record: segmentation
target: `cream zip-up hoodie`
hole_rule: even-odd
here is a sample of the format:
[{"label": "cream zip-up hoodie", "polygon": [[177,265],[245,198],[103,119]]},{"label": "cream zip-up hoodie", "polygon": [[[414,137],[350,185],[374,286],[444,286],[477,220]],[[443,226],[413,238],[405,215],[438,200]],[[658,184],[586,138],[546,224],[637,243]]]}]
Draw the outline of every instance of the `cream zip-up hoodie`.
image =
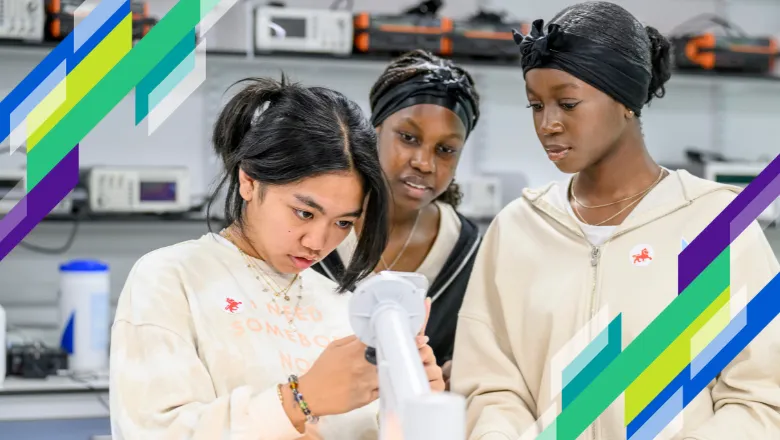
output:
[{"label": "cream zip-up hoodie", "polygon": [[[699,179],[684,171],[674,171],[660,182],[604,244],[592,246],[566,209],[561,184],[551,184],[536,190],[525,190],[522,197],[508,205],[489,226],[472,273],[469,287],[459,317],[450,387],[468,398],[467,432],[469,440],[517,440],[535,425],[544,428],[543,415],[555,417],[561,410],[561,371],[597,334],[595,321],[609,322],[622,313],[622,349],[629,345],[678,295],[677,266],[683,240],[689,243],[739,194],[737,188]],[[667,437],[677,440],[780,440],[780,319],[775,319],[684,409],[681,426]],[[778,262],[758,224],[754,222],[731,245],[731,293],[744,286],[748,302],[779,272]],[[622,393],[579,438],[597,440],[626,439],[625,397]]]}]

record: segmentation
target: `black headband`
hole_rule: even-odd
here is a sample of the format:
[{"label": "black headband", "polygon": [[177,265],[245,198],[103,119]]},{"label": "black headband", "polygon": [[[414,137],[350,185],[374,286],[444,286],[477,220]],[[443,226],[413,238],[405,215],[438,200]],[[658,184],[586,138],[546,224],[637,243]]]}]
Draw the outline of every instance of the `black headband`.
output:
[{"label": "black headband", "polygon": [[562,31],[558,24],[549,24],[547,36],[542,29],[544,23],[542,19],[534,21],[529,35],[523,36],[516,31],[513,31],[515,41],[520,47],[524,77],[529,70],[542,67],[558,69],[567,72],[607,94],[630,109],[638,116],[647,100],[649,87],[652,75],[648,70],[611,49],[585,38]]},{"label": "black headband", "polygon": [[388,90],[375,104],[371,120],[374,127],[378,126],[389,116],[404,108],[420,104],[432,104],[444,107],[454,112],[461,120],[466,128],[466,136],[474,129],[478,119],[476,110],[467,92],[466,78],[462,77],[454,79],[449,69],[443,69],[439,72],[427,74],[412,78]]}]

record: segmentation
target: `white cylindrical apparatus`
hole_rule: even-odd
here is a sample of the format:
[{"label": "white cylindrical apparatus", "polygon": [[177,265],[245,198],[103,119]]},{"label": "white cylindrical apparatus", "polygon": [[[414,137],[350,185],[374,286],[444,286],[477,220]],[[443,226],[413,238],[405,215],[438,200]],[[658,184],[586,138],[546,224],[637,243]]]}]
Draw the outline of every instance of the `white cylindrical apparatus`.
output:
[{"label": "white cylindrical apparatus", "polygon": [[421,360],[419,352],[414,342],[414,334],[410,332],[408,324],[409,319],[407,310],[395,303],[379,304],[373,315],[372,323],[376,331],[378,360],[390,360],[392,367],[388,369],[388,375],[394,387],[394,393],[400,404],[408,398],[430,392],[430,387]]},{"label": "white cylindrical apparatus", "polygon": [[110,321],[110,276],[108,264],[93,260],[73,260],[60,265],[60,283],[59,300],[60,310],[61,348],[69,354],[69,370],[76,372],[99,372],[107,370],[108,366]]},{"label": "white cylindrical apparatus", "polygon": [[358,285],[350,302],[350,320],[355,333],[367,346],[376,348],[380,383],[380,440],[465,440],[465,400],[461,397],[447,393],[432,393],[415,342],[415,336],[421,329],[425,316],[425,305],[424,300],[427,288],[427,279],[421,274],[384,271]]},{"label": "white cylindrical apparatus", "polygon": [[437,439],[462,440],[466,439],[465,428],[465,420],[466,402],[464,397],[453,393],[445,392],[425,394],[405,402],[402,410],[403,440],[426,440]]}]

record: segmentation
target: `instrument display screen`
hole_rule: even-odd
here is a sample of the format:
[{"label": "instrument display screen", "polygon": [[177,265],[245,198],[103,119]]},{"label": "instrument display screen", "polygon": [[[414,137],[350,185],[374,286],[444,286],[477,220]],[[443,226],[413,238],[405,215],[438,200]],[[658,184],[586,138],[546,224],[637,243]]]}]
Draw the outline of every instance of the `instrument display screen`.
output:
[{"label": "instrument display screen", "polygon": [[278,18],[273,18],[270,28],[272,37],[279,38],[306,38],[306,19],[300,18],[276,17]]},{"label": "instrument display screen", "polygon": [[140,185],[139,197],[141,202],[175,202],[177,198],[177,191],[176,182],[146,181],[148,182],[141,182]]}]

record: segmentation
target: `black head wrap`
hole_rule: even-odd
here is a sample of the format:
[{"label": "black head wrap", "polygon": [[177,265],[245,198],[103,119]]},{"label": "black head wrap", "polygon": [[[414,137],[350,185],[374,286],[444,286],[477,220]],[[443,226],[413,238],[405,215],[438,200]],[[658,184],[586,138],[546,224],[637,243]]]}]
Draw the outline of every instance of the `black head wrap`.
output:
[{"label": "black head wrap", "polygon": [[533,22],[529,35],[524,36],[513,30],[515,42],[520,46],[522,64],[524,75],[530,70],[536,68],[552,68],[564,71],[580,79],[605,93],[624,105],[638,116],[647,99],[652,73],[639,64],[631,61],[612,49],[580,36],[564,32],[558,24],[550,24],[546,36],[543,31],[544,21],[540,19]]},{"label": "black head wrap", "polygon": [[442,67],[435,71],[413,77],[388,90],[375,104],[371,120],[374,127],[378,126],[389,116],[404,108],[420,104],[432,104],[444,107],[454,112],[461,120],[466,128],[467,136],[473,131],[478,119],[478,114],[474,104],[467,93],[467,79],[463,76],[455,78],[450,68]]}]

